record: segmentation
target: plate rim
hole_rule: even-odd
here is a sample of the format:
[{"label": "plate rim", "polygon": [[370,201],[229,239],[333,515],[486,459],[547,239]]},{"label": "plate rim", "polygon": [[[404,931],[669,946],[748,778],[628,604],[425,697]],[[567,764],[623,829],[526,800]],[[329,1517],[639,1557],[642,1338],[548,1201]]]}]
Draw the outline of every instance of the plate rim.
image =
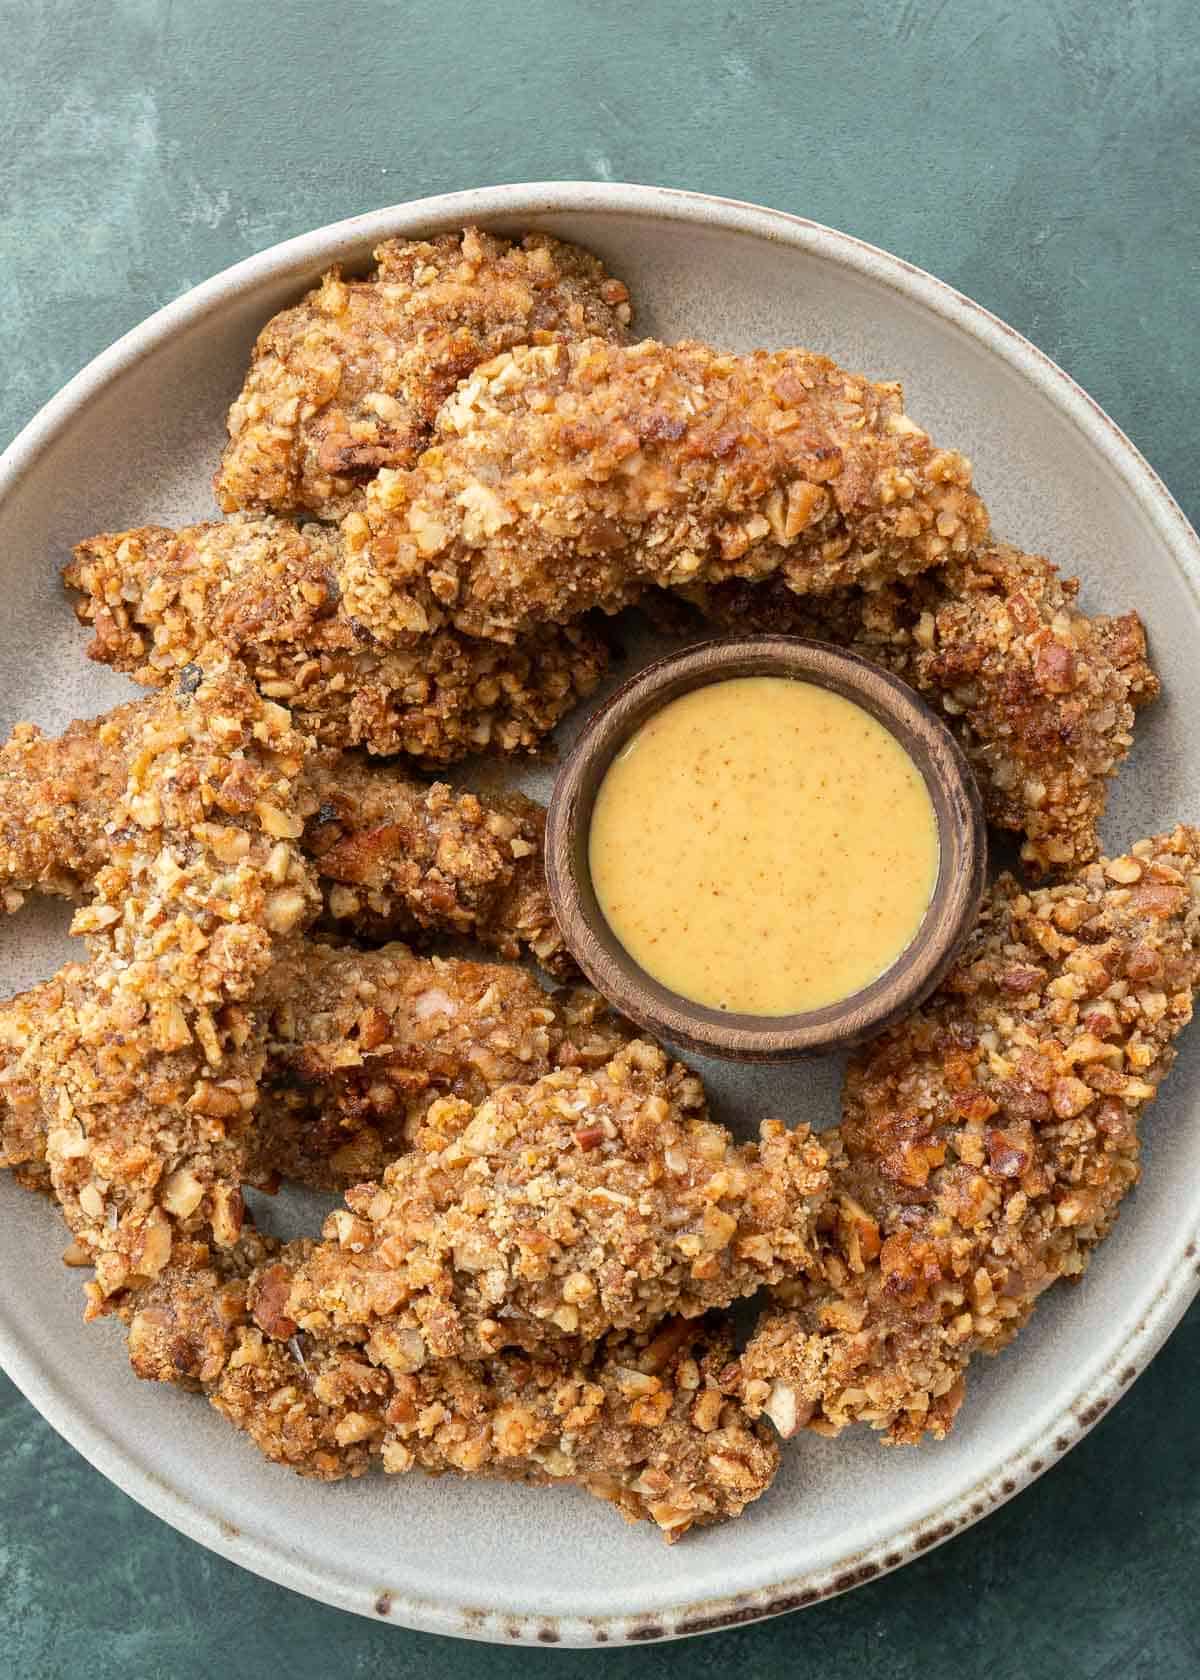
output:
[{"label": "plate rim", "polygon": [[[1000,1466],[930,1517],[909,1522],[830,1569],[787,1573],[768,1587],[675,1603],[665,1610],[564,1618],[536,1611],[484,1613],[476,1606],[410,1595],[319,1570],[283,1542],[244,1534],[135,1459],[58,1388],[37,1354],[0,1315],[0,1366],[49,1424],[114,1485],[189,1538],[277,1584],[344,1610],[418,1630],[481,1640],[587,1646],[688,1637],[741,1625],[814,1604],[894,1570],[971,1525],[1035,1480],[1084,1436],[1150,1362],[1200,1289],[1200,1274],[1193,1262],[1200,1242],[1200,1211],[1190,1223],[1181,1219],[1161,1283],[1128,1339],[1044,1426],[1016,1436]],[[90,360],[37,411],[0,455],[0,503],[13,493],[41,455],[100,391],[108,389],[179,330],[196,327],[238,293],[267,280],[302,279],[374,239],[478,221],[492,223],[566,213],[606,213],[711,226],[799,247],[883,283],[980,342],[1050,400],[1100,453],[1153,524],[1194,596],[1200,601],[1200,540],[1157,472],[1106,412],[1064,369],[991,311],[909,261],[813,219],[720,195],[627,182],[547,181],[502,184],[404,201],[317,227],[234,263],[155,311]]]}]

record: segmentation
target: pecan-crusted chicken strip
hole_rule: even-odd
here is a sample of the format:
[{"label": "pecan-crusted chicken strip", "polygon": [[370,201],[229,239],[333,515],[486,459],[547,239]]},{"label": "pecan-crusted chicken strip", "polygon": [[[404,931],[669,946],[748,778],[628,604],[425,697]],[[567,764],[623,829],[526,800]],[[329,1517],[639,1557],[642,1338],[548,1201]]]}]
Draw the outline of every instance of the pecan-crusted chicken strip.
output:
[{"label": "pecan-crusted chicken strip", "polygon": [[148,706],[140,701],[112,712],[104,720],[74,720],[59,737],[48,737],[33,723],[19,722],[0,748],[0,904],[9,912],[19,909],[26,891],[82,900],[107,857],[105,827],[125,789],[128,771],[127,737],[144,723]]},{"label": "pecan-crusted chicken strip", "polygon": [[340,594],[341,547],[336,533],[311,524],[302,531],[279,519],[236,516],[225,523],[205,523],[176,531],[156,526],[100,535],[78,545],[63,574],[68,586],[82,592],[76,615],[95,630],[87,654],[151,686],[170,681],[209,639],[219,642],[244,662],[263,694],[289,706],[297,726],[332,748],[361,747],[382,756],[402,753],[435,766],[478,752],[533,752],[570,709],[596,686],[608,665],[609,651],[602,639],[582,625],[535,627],[513,647],[472,640],[447,627],[425,635],[377,640],[346,609]]},{"label": "pecan-crusted chicken strip", "polygon": [[[1150,661],[1145,627],[1139,614],[1133,609],[1119,616],[1097,615],[1090,620],[1094,634],[1100,646],[1116,668],[1124,674],[1129,686],[1128,701],[1136,710],[1158,698],[1162,690],[1161,680]],[[1077,591],[1079,579],[1062,580],[1062,586],[1072,599]]]},{"label": "pecan-crusted chicken strip", "polygon": [[471,229],[425,241],[387,241],[374,251],[376,269],[366,278],[345,279],[335,268],[299,304],[273,317],[258,336],[245,384],[229,413],[230,442],[214,482],[218,503],[227,512],[243,509],[338,519],[354,504],[363,484],[381,468],[411,465],[424,446],[437,409],[459,381],[477,365],[516,344],[543,343],[557,335],[623,340],[631,315],[628,292],[590,253],[542,234],[531,234],[518,244]]},{"label": "pecan-crusted chicken strip", "polygon": [[[696,1527],[732,1518],[769,1488],[778,1467],[778,1450],[771,1437],[717,1386],[732,1353],[732,1341],[721,1328],[687,1320],[667,1323],[651,1335],[608,1337],[590,1357],[506,1354],[479,1365],[453,1359],[407,1375],[392,1375],[367,1364],[352,1349],[315,1348],[301,1388],[289,1361],[279,1373],[277,1344],[242,1344],[245,1363],[213,1392],[213,1404],[252,1435],[260,1450],[324,1477],[331,1458],[342,1475],[348,1453],[376,1450],[385,1471],[475,1474],[541,1485],[574,1484],[613,1505],[627,1521],[650,1520],[670,1542]],[[252,1364],[252,1351],[264,1354],[264,1366]],[[281,1385],[287,1399],[275,1407]]]},{"label": "pecan-crusted chicken strip", "polygon": [[824,1134],[832,1150],[830,1218],[818,1269],[780,1291],[780,1307],[763,1318],[742,1360],[744,1397],[788,1433],[806,1422],[826,1434],[863,1420],[900,1443],[946,1434],[961,1401],[971,1355],[1001,1350],[1028,1319],[1041,1293],[1059,1278],[1076,1278],[1116,1218],[1121,1199],[1139,1177],[1137,1119],[1172,1064],[1174,1038],[1190,1019],[1200,974],[1200,829],[1182,828],[1136,844],[1129,854],[1086,866],[1067,882],[1028,893],[1007,875],[995,885],[969,944],[947,982],[914,1016],[856,1055],[848,1077],[840,1135]]},{"label": "pecan-crusted chicken strip", "polygon": [[307,790],[316,805],[302,835],[303,848],[315,860],[325,886],[327,919],[335,927],[373,940],[430,931],[464,935],[512,960],[528,951],[553,974],[576,972],[551,908],[544,869],[545,811],[522,795],[459,793],[442,782],[429,786],[401,773],[349,756],[313,762],[307,774]]},{"label": "pecan-crusted chicken strip", "polygon": [[874,586],[964,551],[987,534],[986,510],[971,488],[970,464],[956,451],[938,449],[904,412],[901,389],[846,373],[826,358],[800,349],[732,356],[693,341],[667,346],[651,341],[625,348],[593,340],[514,350],[478,369],[440,409],[431,447],[411,471],[383,470],[368,488],[365,506],[343,522],[348,551],[342,577],[347,611],[386,641],[452,623],[467,634],[507,640],[539,623],[568,621],[593,608],[616,611],[649,587],[780,575],[796,593],[823,593],[858,582]]},{"label": "pecan-crusted chicken strip", "polygon": [[557,1068],[600,1068],[629,1040],[632,1030],[588,987],[546,993],[529,973],[516,966],[418,957],[399,944],[373,951],[337,950],[305,942],[280,958],[265,979],[261,994],[268,1054],[247,1168],[249,1181],[272,1187],[279,1177],[337,1191],[381,1175],[390,1161],[410,1147],[418,1125],[436,1098],[450,1096],[474,1105],[505,1084],[530,1084]]},{"label": "pecan-crusted chicken strip", "polygon": [[[554,1069],[603,1067],[632,1035],[632,1029],[586,986],[546,993],[529,973],[515,966],[417,957],[400,945],[367,952],[296,941],[278,955],[255,996],[266,1053],[256,1108],[243,1141],[242,1180],[260,1188],[275,1189],[282,1178],[320,1189],[343,1190],[382,1173],[391,1159],[410,1146],[417,1126],[434,1099],[451,1094],[476,1104],[501,1085],[533,1082]],[[50,981],[0,1006],[0,1167],[10,1167],[29,1188],[48,1188],[46,1116],[35,1091],[4,1082],[4,1070],[21,1053],[30,1017],[56,1009],[79,985],[85,970],[73,964]]]},{"label": "pecan-crusted chicken strip", "polygon": [[226,1253],[204,1268],[169,1268],[139,1302],[130,1326],[130,1356],[139,1376],[197,1388],[271,1460],[323,1481],[361,1475],[377,1463],[390,1473],[453,1472],[543,1485],[574,1484],[613,1504],[628,1521],[652,1520],[672,1542],[692,1527],[733,1517],[768,1488],[778,1467],[778,1449],[765,1425],[753,1421],[718,1385],[733,1353],[728,1330],[704,1320],[672,1320],[649,1334],[611,1336],[591,1350],[504,1354],[477,1365],[452,1358],[406,1374],[373,1365],[359,1348],[296,1333],[285,1342],[270,1340],[246,1318],[247,1284]]},{"label": "pecan-crusted chicken strip", "polygon": [[1022,862],[1034,873],[1066,869],[1092,860],[1099,851],[1098,827],[1111,779],[1132,744],[1134,709],[1157,696],[1159,683],[1147,660],[1144,630],[1137,615],[1087,617],[1075,604],[1079,580],[1061,579],[1047,558],[995,544],[932,569],[915,580],[874,591],[853,590],[835,598],[801,600],[775,582],[756,588],[738,583],[696,593],[695,602],[709,618],[728,631],[790,633],[835,642],[884,665],[915,687],[943,716],[959,739],[979,780],[990,822],[1023,835]]},{"label": "pecan-crusted chicken strip", "polygon": [[[313,754],[302,773],[297,799],[304,824],[299,843],[323,876],[326,922],[335,929],[378,942],[395,936],[437,931],[473,937],[509,959],[529,950],[553,973],[574,972],[549,904],[543,864],[544,811],[520,795],[455,794],[444,784],[427,785],[399,769],[348,756]],[[28,890],[85,899],[93,878],[107,860],[113,809],[124,788],[131,748],[154,701],[148,699],[125,704],[96,719],[73,722],[60,737],[46,737],[34,724],[20,723],[0,750],[0,893],[8,910],[15,910]]]},{"label": "pecan-crusted chicken strip", "polygon": [[296,1325],[313,1334],[364,1343],[371,1358],[401,1374],[420,1369],[428,1358],[483,1357],[506,1346],[538,1347],[570,1335],[592,1339],[609,1329],[645,1329],[669,1313],[693,1316],[751,1293],[809,1260],[815,1208],[826,1187],[825,1154],[806,1127],[790,1132],[778,1122],[764,1121],[758,1143],[739,1145],[706,1115],[700,1082],[647,1042],[633,1041],[600,1070],[557,1070],[535,1084],[500,1088],[478,1107],[457,1098],[437,1101],[427,1111],[411,1152],[394,1161],[378,1184],[358,1185],[325,1223],[325,1241],[295,1268],[282,1263],[264,1275],[252,1304],[261,1327],[285,1338]]},{"label": "pecan-crusted chicken strip", "polygon": [[257,1231],[247,1214],[237,1241],[220,1248],[197,1236],[176,1238],[170,1261],[153,1277],[120,1300],[115,1311],[128,1328],[127,1350],[133,1370],[141,1379],[168,1382],[196,1392],[219,1379],[251,1323],[247,1301],[250,1280],[257,1270],[273,1262],[284,1246],[281,1240]]},{"label": "pecan-crusted chicken strip", "polygon": [[290,834],[296,832],[295,792],[306,749],[284,709],[261,698],[245,676],[216,648],[150,708],[131,747],[126,785],[113,813],[109,861],[94,879],[92,900],[76,915],[72,930],[88,937],[90,961],[66,971],[56,1009],[30,1008],[16,1024],[24,1043],[3,1074],[3,1090],[17,1106],[35,1101],[44,1113],[49,1176],[78,1248],[96,1264],[91,1311],[156,1274],[169,1260],[175,1235],[209,1231],[218,1245],[235,1241],[240,1228],[244,1140],[265,1053],[255,1011],[255,993],[284,939],[299,932],[320,904],[315,886]]},{"label": "pecan-crusted chicken strip", "polygon": [[[276,999],[267,1085],[256,1119],[247,1177],[254,1183],[286,1178],[335,1189],[379,1173],[401,1147],[421,1103],[449,1090],[479,1102],[493,1084],[537,1076],[583,1053],[604,1061],[626,1035],[594,1018],[602,1014],[591,993],[575,999],[566,1012],[520,971],[462,963],[428,965],[406,953],[342,954],[304,945],[272,975],[270,998]],[[375,882],[363,912],[381,925],[417,918],[465,931],[474,911],[497,943],[533,936],[547,950],[539,856],[531,853],[502,871],[503,834],[541,836],[538,808],[485,811],[471,798],[455,801],[402,777],[361,769],[339,778],[337,765],[310,765],[302,804],[316,807],[316,831],[333,867],[362,879],[369,858]],[[70,783],[79,803],[54,798],[67,784],[55,761],[56,742],[24,736],[22,762],[30,779],[18,789],[10,781],[11,806],[45,812],[64,829],[50,855],[75,857],[70,887],[102,865],[115,788],[123,785],[129,746],[151,702],[122,707],[91,729],[71,729],[64,738],[68,768],[75,770],[83,744],[89,746],[88,774]],[[11,1105],[4,1105],[1,1123],[16,1130],[21,1141],[5,1151],[5,1165],[23,1164],[36,1180],[44,1157],[44,1130],[37,1151]],[[497,868],[505,891],[489,896],[483,869],[464,884],[464,854]],[[411,850],[418,834],[435,856],[420,868]],[[350,817],[374,825],[359,850]],[[37,744],[40,777],[29,772],[29,748]],[[334,892],[329,901],[343,919],[349,907]],[[377,825],[385,815],[394,819],[385,835]]]},{"label": "pecan-crusted chicken strip", "polygon": [[27,1045],[29,1022],[58,1010],[66,997],[79,994],[88,973],[85,964],[67,964],[57,975],[0,1005],[0,1168],[10,1169],[18,1183],[31,1190],[52,1191],[46,1150],[47,1116],[37,1087],[15,1077],[15,1064]]},{"label": "pecan-crusted chicken strip", "polygon": [[191,1264],[168,1267],[140,1297],[130,1317],[129,1357],[138,1376],[198,1389],[272,1460],[323,1481],[361,1475],[377,1462],[390,1473],[448,1471],[544,1485],[575,1484],[614,1504],[627,1520],[653,1520],[672,1541],[694,1526],[733,1517],[770,1485],[778,1465],[778,1450],[764,1424],[753,1422],[719,1385],[733,1354],[729,1331],[713,1320],[669,1320],[650,1333],[610,1335],[592,1349],[502,1354],[478,1364],[452,1358],[406,1374],[371,1364],[360,1349],[297,1332],[285,1342],[268,1339],[248,1318],[247,1299],[257,1287],[248,1267],[275,1264],[280,1245],[247,1232],[234,1250],[191,1257]]}]

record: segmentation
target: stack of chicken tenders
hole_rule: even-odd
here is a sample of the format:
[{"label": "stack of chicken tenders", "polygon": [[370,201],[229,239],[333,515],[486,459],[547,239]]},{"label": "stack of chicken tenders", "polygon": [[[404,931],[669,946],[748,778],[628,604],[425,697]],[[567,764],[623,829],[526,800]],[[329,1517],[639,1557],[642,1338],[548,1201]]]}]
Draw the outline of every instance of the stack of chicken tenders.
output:
[{"label": "stack of chicken tenders", "polygon": [[[56,1201],[69,1230],[68,1263],[88,1270],[86,1317],[119,1317],[136,1374],[199,1392],[271,1459],[319,1479],[416,1469],[580,1486],[666,1535],[735,1516],[771,1485],[784,1439],[866,1423],[901,1444],[946,1433],[962,1403],[971,1357],[1011,1342],[1049,1285],[1080,1274],[1138,1176],[1138,1121],[1166,1074],[1200,980],[1200,830],[1181,826],[1104,859],[1097,836],[1108,787],[1158,686],[1138,616],[1087,617],[1051,562],[995,538],[968,461],[906,414],[902,393],[800,348],[745,353],[635,339],[629,290],[588,253],[538,233],[515,243],[471,229],[422,242],[384,242],[365,279],[334,272],[259,335],[214,483],[222,520],[101,534],[79,544],[63,573],[96,659],[129,674],[146,694],[53,738],[20,723],[0,750],[0,896],[13,913],[31,893],[71,899],[81,959],[0,1008],[0,1166]],[[949,723],[973,767],[991,824],[1018,837],[1021,875],[997,879],[955,969],[922,1008],[854,1056],[833,1131],[768,1117],[745,1142],[711,1118],[701,1081],[579,983],[546,895],[542,811],[533,801],[431,779],[464,758],[533,754],[606,673],[606,618],[628,608],[664,625],[795,632],[851,648],[902,677]],[[284,1242],[255,1227],[243,1195],[287,1182],[338,1193],[320,1236]],[[433,954],[446,935],[479,947],[471,959]],[[753,1299],[750,1339],[735,1335],[731,1308]]]}]

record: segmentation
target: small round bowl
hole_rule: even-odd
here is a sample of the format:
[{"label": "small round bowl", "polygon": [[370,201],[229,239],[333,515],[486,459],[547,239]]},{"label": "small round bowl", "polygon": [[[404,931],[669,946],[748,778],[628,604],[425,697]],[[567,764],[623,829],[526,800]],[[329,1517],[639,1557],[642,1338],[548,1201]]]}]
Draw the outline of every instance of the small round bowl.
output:
[{"label": "small round bowl", "polygon": [[[765,635],[709,641],[645,667],[593,714],[557,777],[547,816],[546,855],[550,896],[565,940],[586,976],[621,1012],[651,1033],[697,1052],[733,1060],[782,1062],[851,1047],[873,1036],[920,1004],[947,971],[972,925],[986,881],[986,837],[980,794],[966,760],[946,727],[904,683],[864,659],[808,639]],[[935,811],[940,851],[938,875],[928,909],[911,942],[889,968],[867,987],[819,1009],[779,1017],[717,1010],[689,1000],[653,979],[626,951],[606,921],[596,897],[588,862],[589,833],[596,794],[613,759],[648,718],[682,694],[713,682],[748,676],[780,676],[817,684],[858,704],[892,733],[922,773]],[[803,843],[797,846],[796,867],[804,868]]]}]

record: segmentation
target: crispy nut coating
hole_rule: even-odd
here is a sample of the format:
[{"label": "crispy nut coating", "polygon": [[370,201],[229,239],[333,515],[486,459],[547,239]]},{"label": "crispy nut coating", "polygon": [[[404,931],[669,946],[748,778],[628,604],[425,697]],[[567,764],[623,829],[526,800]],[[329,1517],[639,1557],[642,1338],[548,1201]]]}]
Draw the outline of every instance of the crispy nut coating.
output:
[{"label": "crispy nut coating", "polygon": [[32,723],[18,723],[0,750],[0,905],[9,912],[18,909],[28,891],[82,900],[108,855],[105,828],[125,788],[129,764],[128,736],[145,716],[145,708],[137,704],[111,713],[112,727],[106,730],[107,720],[76,720],[58,737],[47,737]]},{"label": "crispy nut coating", "polygon": [[314,761],[307,775],[308,792],[315,805],[301,841],[307,854],[315,859],[325,887],[327,920],[332,927],[374,940],[431,931],[468,936],[510,960],[529,952],[550,972],[562,975],[576,972],[550,906],[544,868],[544,810],[519,794],[458,793],[442,782],[430,787],[391,768],[386,771],[353,757]]},{"label": "crispy nut coating", "polygon": [[347,279],[335,268],[301,303],[271,318],[258,337],[245,383],[228,416],[230,442],[213,485],[221,508],[310,515],[335,521],[360,500],[363,484],[383,467],[409,466],[424,447],[438,406],[474,367],[513,345],[595,335],[621,343],[631,316],[628,292],[590,253],[537,233],[517,244],[470,229],[424,242],[387,241],[374,251],[376,270],[365,279]]},{"label": "crispy nut coating", "polygon": [[754,1421],[718,1386],[733,1354],[728,1330],[704,1320],[673,1320],[642,1336],[612,1336],[589,1350],[500,1355],[477,1365],[452,1358],[406,1374],[371,1364],[361,1349],[295,1332],[284,1341],[271,1340],[246,1318],[247,1294],[262,1298],[278,1261],[278,1246],[249,1232],[234,1253],[186,1256],[187,1263],[166,1268],[129,1316],[130,1359],[139,1376],[197,1388],[270,1459],[322,1481],[362,1475],[375,1464],[397,1475],[416,1468],[548,1485],[574,1484],[613,1504],[627,1521],[652,1520],[671,1542],[691,1528],[733,1517],[771,1485],[780,1455],[767,1427]]},{"label": "crispy nut coating", "polygon": [[364,1342],[371,1358],[401,1373],[420,1369],[428,1359],[483,1357],[509,1345],[534,1349],[567,1336],[593,1339],[610,1328],[644,1330],[671,1313],[693,1316],[747,1295],[809,1259],[813,1216],[826,1184],[824,1152],[805,1127],[791,1133],[777,1122],[764,1122],[760,1142],[741,1146],[706,1116],[700,1083],[653,1046],[635,1040],[599,1070],[563,1069],[529,1085],[503,1087],[477,1107],[458,1098],[434,1102],[425,1115],[412,1152],[394,1161],[378,1184],[359,1185],[325,1223],[325,1241],[293,1269],[276,1267],[266,1302],[251,1300],[261,1327],[271,1334],[279,1319],[322,1337]]},{"label": "crispy nut coating", "polygon": [[630,349],[595,340],[515,350],[479,368],[438,412],[434,443],[411,471],[383,470],[368,488],[365,508],[346,517],[343,583],[347,610],[383,640],[424,633],[448,621],[470,635],[507,640],[537,624],[570,620],[593,607],[615,612],[652,584],[680,585],[779,574],[796,593],[823,593],[858,582],[875,586],[965,551],[987,534],[986,512],[971,487],[970,463],[954,451],[937,449],[903,411],[900,386],[874,384],[809,351],[791,350],[735,357],[690,341],[668,347],[649,340]]},{"label": "crispy nut coating", "polygon": [[1137,843],[1127,855],[1090,864],[1064,883],[1027,893],[1007,875],[995,885],[971,941],[947,982],[919,1012],[856,1056],[848,1076],[841,1133],[824,1135],[832,1150],[831,1193],[818,1268],[780,1291],[778,1308],[764,1317],[742,1361],[742,1391],[752,1411],[768,1413],[786,1434],[806,1423],[826,1434],[863,1420],[901,1443],[946,1434],[962,1399],[968,1360],[1003,1348],[1026,1322],[1042,1292],[1059,1278],[1076,1278],[1116,1218],[1121,1199],[1139,1177],[1137,1119],[1172,1064],[1174,1039],[1191,1017],[1200,973],[1200,829],[1183,828]]},{"label": "crispy nut coating", "polygon": [[935,705],[958,737],[980,781],[990,822],[1025,836],[1021,860],[1033,874],[1068,869],[1095,858],[1107,786],[1132,744],[1134,709],[1157,696],[1159,683],[1147,660],[1144,630],[1136,614],[1090,618],[1076,607],[1077,579],[1061,579],[1048,559],[998,544],[964,558],[956,558],[912,580],[868,593],[860,589],[826,599],[799,599],[775,582],[757,588],[735,583],[694,595],[704,614],[729,631],[795,633],[835,642],[890,668]]},{"label": "crispy nut coating", "polygon": [[[67,998],[80,994],[87,977],[86,964],[67,964],[57,975],[0,1006],[0,1167],[10,1169],[19,1183],[29,1189],[47,1192],[52,1191],[46,1152],[47,1118],[37,1085],[17,1079],[13,1068],[26,1046],[28,1021],[55,1013]],[[86,1264],[86,1251],[81,1251],[80,1262]]]},{"label": "crispy nut coating", "polygon": [[534,751],[571,708],[597,685],[608,663],[607,644],[585,626],[538,626],[513,647],[472,640],[451,630],[379,641],[344,608],[339,578],[342,556],[337,534],[313,525],[301,531],[280,519],[236,517],[223,524],[201,524],[176,531],[154,526],[94,537],[78,546],[63,575],[69,587],[83,592],[75,611],[95,631],[88,656],[128,673],[145,686],[171,681],[194,661],[203,642],[216,639],[244,662],[264,695],[289,707],[297,726],[331,748],[361,747],[383,756],[401,753],[435,766],[483,751],[508,754]]},{"label": "crispy nut coating", "polygon": [[504,1355],[478,1365],[453,1359],[409,1375],[393,1376],[349,1348],[297,1345],[308,1367],[298,1384],[294,1362],[277,1345],[247,1336],[238,1351],[243,1360],[212,1393],[213,1402],[267,1453],[308,1474],[344,1476],[375,1455],[387,1472],[452,1472],[546,1485],[573,1483],[613,1505],[627,1521],[652,1520],[671,1542],[691,1528],[734,1517],[771,1485],[779,1455],[769,1435],[717,1386],[733,1348],[726,1332],[683,1320],[641,1337],[611,1337],[589,1356]]},{"label": "crispy nut coating", "polygon": [[236,1242],[242,1219],[240,1180],[244,1136],[256,1099],[265,1052],[255,1010],[256,992],[282,941],[301,933],[320,905],[315,884],[294,842],[277,840],[265,815],[292,811],[306,748],[283,709],[262,697],[219,648],[207,649],[194,681],[164,692],[146,712],[130,751],[125,788],[113,811],[109,861],[94,879],[92,900],[76,914],[72,930],[87,937],[91,961],[63,972],[57,1009],[29,1008],[9,1023],[8,1043],[21,1046],[3,1071],[3,1089],[16,1108],[37,1104],[46,1127],[46,1156],[53,1189],[81,1251],[95,1262],[92,1310],[157,1274],[168,1261],[177,1234],[210,1233],[219,1247]]},{"label": "crispy nut coating", "polygon": [[[303,827],[298,840],[321,874],[327,926],[374,941],[435,931],[470,936],[509,959],[529,951],[558,975],[574,972],[549,904],[543,865],[544,812],[522,796],[455,794],[444,784],[428,785],[391,766],[325,752],[311,756],[303,771],[298,796]],[[60,738],[46,737],[32,724],[18,724],[0,751],[0,890],[9,909],[16,909],[29,890],[83,900],[107,857],[113,808],[124,788],[131,750],[153,701],[129,703],[97,719],[72,723]]]},{"label": "crispy nut coating", "polygon": [[399,944],[374,951],[336,950],[306,942],[283,956],[266,978],[261,996],[268,1050],[261,1099],[248,1149],[247,1178],[270,1187],[279,1177],[326,1189],[342,1190],[382,1174],[390,1161],[409,1147],[421,1121],[437,1098],[451,1097],[476,1105],[504,1084],[530,1084],[557,1068],[584,1069],[602,1066],[629,1038],[632,1030],[588,987],[545,993],[530,974],[516,966],[418,957]]},{"label": "crispy nut coating", "polygon": [[[527,972],[513,966],[416,957],[401,945],[366,952],[297,941],[281,952],[262,982],[255,1001],[266,1055],[254,1114],[245,1125],[236,1165],[240,1181],[271,1190],[284,1178],[319,1189],[342,1190],[380,1174],[407,1147],[432,1101],[449,1094],[476,1104],[501,1085],[533,1082],[555,1069],[602,1067],[631,1036],[631,1029],[586,986],[546,993]],[[48,1189],[46,1114],[35,1090],[3,1076],[21,1052],[30,1018],[58,1009],[79,987],[86,971],[72,964],[53,979],[0,1006],[0,1166],[11,1168],[29,1188]],[[182,1178],[171,1191],[176,1205],[187,1196]]]}]

